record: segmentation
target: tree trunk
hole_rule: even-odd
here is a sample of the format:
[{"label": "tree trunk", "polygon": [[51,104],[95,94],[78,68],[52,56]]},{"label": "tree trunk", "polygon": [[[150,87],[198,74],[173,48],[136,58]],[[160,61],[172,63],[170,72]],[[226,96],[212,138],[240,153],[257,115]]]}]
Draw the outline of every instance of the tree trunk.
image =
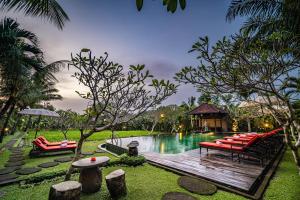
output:
[{"label": "tree trunk", "polygon": [[[82,148],[83,143],[85,139],[84,135],[81,135],[80,139],[79,139],[75,153],[75,154],[71,163],[75,162],[75,161],[79,160]],[[65,177],[65,181],[66,181],[70,180],[72,172],[73,172],[73,168],[71,164],[67,172]]]},{"label": "tree trunk", "polygon": [[64,135],[64,139],[67,140],[68,140],[67,137],[67,131],[62,131],[63,135]]},{"label": "tree trunk", "polygon": [[300,146],[300,125],[297,121],[293,121],[293,124],[295,128],[298,135],[298,139],[295,141],[297,141],[295,145],[298,149]]},{"label": "tree trunk", "polygon": [[298,172],[300,176],[300,159],[298,149],[295,145],[293,145],[289,134],[288,133],[286,129],[286,127],[284,127],[284,129],[285,139],[287,144],[291,149],[295,162],[298,168]]},{"label": "tree trunk", "polygon": [[24,130],[24,132],[28,132],[27,131],[30,125],[32,116],[29,116],[29,117],[28,121]]},{"label": "tree trunk", "polygon": [[9,109],[9,111],[7,115],[6,119],[1,130],[0,137],[0,143],[2,143],[4,135],[5,135],[5,129],[6,129],[10,118],[15,106],[15,104],[13,104]]},{"label": "tree trunk", "polygon": [[297,140],[295,135],[295,131],[293,123],[292,125],[291,123],[290,128],[292,138],[296,143]]},{"label": "tree trunk", "polygon": [[155,121],[152,126],[151,130],[151,134],[152,134],[157,124],[157,121]]},{"label": "tree trunk", "polygon": [[13,127],[10,133],[10,135],[13,135],[15,132],[20,121],[21,117],[20,115],[17,115],[17,119],[16,122],[15,122]]},{"label": "tree trunk", "polygon": [[14,99],[11,95],[8,100],[6,102],[4,106],[0,111],[0,119],[2,119],[2,118],[7,111],[10,107],[12,104],[14,100]]},{"label": "tree trunk", "polygon": [[251,132],[251,122],[250,118],[247,118],[248,132]]}]

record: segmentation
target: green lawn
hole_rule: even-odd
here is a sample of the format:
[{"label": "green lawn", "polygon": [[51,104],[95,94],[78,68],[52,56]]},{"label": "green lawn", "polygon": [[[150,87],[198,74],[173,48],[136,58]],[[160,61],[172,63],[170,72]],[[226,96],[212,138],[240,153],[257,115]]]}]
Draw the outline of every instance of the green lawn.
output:
[{"label": "green lawn", "polygon": [[[42,130],[38,132],[38,135],[42,135],[46,137],[49,141],[59,141],[64,139],[63,134],[59,131],[46,131]],[[130,137],[135,136],[150,135],[150,131],[138,130],[136,131],[116,131],[117,135],[120,137]],[[98,140],[98,141],[101,140],[109,139],[111,136],[111,131],[107,130],[108,131],[104,131],[96,133],[95,133],[90,137],[87,140],[93,141]],[[80,136],[80,132],[77,130],[70,130],[69,132],[68,130],[67,136],[69,140],[79,140]],[[31,131],[29,134],[29,139],[33,139],[34,137],[34,131]],[[152,133],[155,134],[157,134],[157,132]]]},{"label": "green lawn", "polygon": [[[122,168],[126,173],[126,181],[128,189],[128,195],[123,199],[134,200],[146,199],[153,200],[159,200],[164,193],[172,191],[179,191],[188,193],[200,199],[209,199],[220,200],[229,199],[236,200],[245,199],[244,197],[220,190],[215,194],[211,196],[203,196],[192,194],[179,187],[177,184],[178,175],[150,165],[146,164],[143,166],[135,167],[119,166],[107,167],[103,169],[104,176],[105,175],[116,169]],[[272,200],[279,199],[292,200],[299,199],[300,193],[300,178],[292,157],[291,151],[287,150],[282,161],[265,194],[263,199]],[[63,177],[50,180],[46,180],[40,184],[30,187],[24,188],[20,188],[19,185],[12,185],[1,188],[0,190],[6,192],[6,195],[1,199],[8,200],[21,200],[25,199],[38,200],[48,199],[48,194],[50,186],[55,183],[63,181]],[[108,131],[93,137],[94,137],[93,141],[87,141],[83,147],[83,151],[91,151],[96,150],[98,144],[102,143],[107,136],[109,137],[109,133]],[[81,195],[83,200],[109,199],[109,195],[104,182],[103,182],[101,191],[91,195]],[[22,177],[25,178],[47,174],[56,171],[66,170],[71,163],[64,163],[49,169],[45,169],[35,174]],[[41,163],[51,161],[60,156],[53,156],[30,159],[28,156],[25,161],[27,166],[36,166]],[[62,134],[52,132],[45,132],[46,137],[53,141],[61,140],[63,138]],[[135,131],[133,132],[120,132],[120,135],[125,137],[133,135],[140,135],[147,134],[147,132],[139,131]],[[10,152],[6,151],[0,156],[0,165],[1,167],[8,157],[9,153]],[[113,160],[119,159],[116,157],[106,153],[100,153],[96,156],[109,156]],[[78,133],[74,132],[69,132],[70,139],[76,139]],[[78,180],[78,173],[72,176],[72,180]],[[26,154],[28,154],[30,147],[26,147]],[[32,135],[28,136],[32,138]]]}]

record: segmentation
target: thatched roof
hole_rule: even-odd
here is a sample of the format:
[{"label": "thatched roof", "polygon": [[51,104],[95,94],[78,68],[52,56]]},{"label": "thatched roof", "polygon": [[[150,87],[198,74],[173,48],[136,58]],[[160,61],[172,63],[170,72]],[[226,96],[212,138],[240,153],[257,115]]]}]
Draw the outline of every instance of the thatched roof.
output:
[{"label": "thatched roof", "polygon": [[228,114],[228,112],[222,109],[221,109],[214,105],[212,104],[204,103],[202,104],[194,109],[195,110],[190,111],[190,113],[188,114],[192,115],[209,114]]}]

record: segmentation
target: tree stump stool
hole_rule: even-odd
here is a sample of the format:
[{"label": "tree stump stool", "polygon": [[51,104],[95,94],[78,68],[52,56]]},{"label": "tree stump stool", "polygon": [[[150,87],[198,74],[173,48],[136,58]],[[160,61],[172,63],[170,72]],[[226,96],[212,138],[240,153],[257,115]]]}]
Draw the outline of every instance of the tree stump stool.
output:
[{"label": "tree stump stool", "polygon": [[131,156],[138,156],[138,148],[137,148],[139,145],[138,141],[133,141],[131,142],[127,145],[128,149],[128,155]]},{"label": "tree stump stool", "polygon": [[64,181],[66,182],[59,183],[51,186],[49,194],[49,200],[80,200],[81,187],[81,183],[80,183],[76,181]]},{"label": "tree stump stool", "polygon": [[101,189],[102,179],[102,171],[98,168],[104,166],[108,163],[109,159],[109,157],[104,156],[100,157],[94,157],[94,160],[91,160],[91,158],[82,159],[72,163],[73,168],[79,168],[80,170],[79,182],[82,184],[82,192],[85,193],[94,193],[100,190]]},{"label": "tree stump stool", "polygon": [[111,198],[114,199],[116,199],[122,196],[127,194],[127,191],[125,177],[125,172],[121,169],[120,169],[112,172],[105,177],[108,190],[109,190]]}]

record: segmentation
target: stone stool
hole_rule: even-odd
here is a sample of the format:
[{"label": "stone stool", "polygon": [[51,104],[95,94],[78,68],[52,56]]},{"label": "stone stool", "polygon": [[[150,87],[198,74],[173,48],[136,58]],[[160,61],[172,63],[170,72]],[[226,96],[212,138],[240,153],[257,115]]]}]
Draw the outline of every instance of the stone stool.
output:
[{"label": "stone stool", "polygon": [[49,200],[80,200],[81,187],[81,183],[80,183],[76,181],[65,181],[51,186],[49,194]]},{"label": "stone stool", "polygon": [[108,190],[109,190],[111,198],[114,199],[116,199],[122,196],[127,194],[127,191],[125,177],[125,172],[121,169],[120,169],[112,172],[105,177]]}]

